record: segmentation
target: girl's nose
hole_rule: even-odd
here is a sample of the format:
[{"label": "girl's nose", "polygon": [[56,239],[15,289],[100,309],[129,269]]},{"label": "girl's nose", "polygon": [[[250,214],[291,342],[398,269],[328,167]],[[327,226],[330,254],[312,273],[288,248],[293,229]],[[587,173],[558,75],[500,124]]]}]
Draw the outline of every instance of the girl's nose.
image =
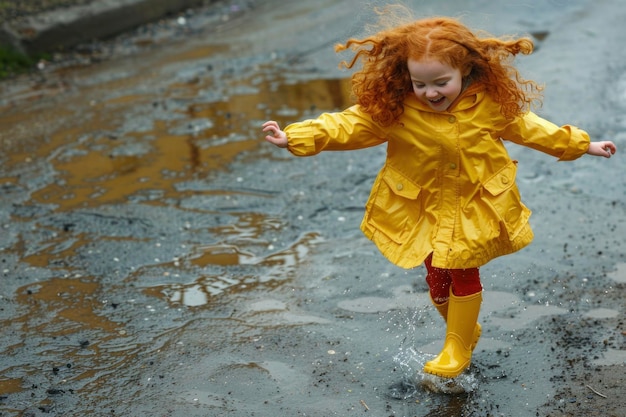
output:
[{"label": "girl's nose", "polygon": [[427,88],[425,93],[426,97],[431,98],[437,97],[438,95],[438,93],[435,88]]}]

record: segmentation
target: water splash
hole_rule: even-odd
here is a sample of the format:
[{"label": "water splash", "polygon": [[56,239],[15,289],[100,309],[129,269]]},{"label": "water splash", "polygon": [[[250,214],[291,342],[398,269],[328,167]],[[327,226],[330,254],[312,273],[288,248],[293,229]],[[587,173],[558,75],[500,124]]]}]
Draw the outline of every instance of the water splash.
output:
[{"label": "water splash", "polygon": [[407,399],[415,397],[419,390],[423,390],[435,393],[450,394],[466,394],[475,391],[478,387],[478,380],[471,367],[456,378],[443,378],[424,373],[423,368],[424,363],[434,358],[435,355],[419,352],[410,346],[408,349],[401,348],[399,352],[393,359],[394,363],[402,370],[404,378],[401,382],[393,385],[390,389],[390,397],[401,399]]}]

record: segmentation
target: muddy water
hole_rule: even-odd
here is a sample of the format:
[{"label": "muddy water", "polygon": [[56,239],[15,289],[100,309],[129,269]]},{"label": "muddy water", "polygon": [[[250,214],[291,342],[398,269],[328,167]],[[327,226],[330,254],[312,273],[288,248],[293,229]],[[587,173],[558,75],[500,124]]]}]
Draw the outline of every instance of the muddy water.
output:
[{"label": "muddy water", "polygon": [[[276,191],[254,188],[237,175],[226,186],[213,183],[212,178],[243,154],[260,154],[263,143],[258,140],[258,122],[271,114],[284,121],[318,109],[334,110],[348,105],[348,82],[344,79],[313,80],[294,84],[268,78],[232,80],[226,89],[229,95],[212,102],[197,101],[200,91],[212,88],[211,80],[167,84],[159,94],[121,94],[117,92],[139,81],[132,78],[88,85],[71,92],[50,88],[41,94],[52,103],[43,106],[26,88],[5,99],[9,102],[0,120],[6,150],[2,181],[6,224],[2,239],[5,315],[3,322],[3,357],[10,358],[0,381],[3,400],[10,399],[4,412],[65,412],[79,405],[70,399],[57,406],[58,397],[91,398],[95,404],[106,403],[116,384],[133,385],[132,375],[145,365],[138,357],[167,346],[170,333],[182,331],[196,319],[190,308],[212,310],[224,294],[273,289],[290,281],[312,247],[320,240],[316,231],[303,234],[288,247],[274,246],[267,233],[278,235],[285,225],[278,215],[252,211],[237,200],[272,199]],[[153,64],[165,67],[168,61],[204,56],[208,51],[202,47]],[[259,106],[258,96],[279,98],[279,107]],[[228,333],[246,331],[236,324]],[[59,78],[48,83],[63,83],[63,73]],[[78,84],[92,75],[81,74]],[[167,315],[166,321],[149,317]],[[127,402],[137,393],[130,389]]]},{"label": "muddy water", "polygon": [[[531,248],[482,268],[485,298],[481,316],[484,331],[470,371],[451,384],[429,378],[421,372],[422,364],[438,351],[443,337],[442,321],[428,304],[422,268],[406,272],[388,264],[358,230],[364,202],[384,156],[384,149],[326,154],[299,160],[262,142],[258,124],[270,117],[284,123],[344,107],[350,102],[346,77],[319,67],[338,63],[330,48],[335,37],[313,36],[335,19],[352,15],[356,7],[348,2],[327,2],[318,10],[296,2],[288,7],[263,9],[214,41],[194,40],[95,67],[47,74],[45,82],[16,84],[3,89],[0,131],[3,150],[0,178],[1,353],[0,406],[3,415],[123,415],[214,416],[287,415],[338,416],[355,415],[450,416],[619,415],[624,361],[624,179],[617,157],[606,164],[587,159],[568,165],[515,149],[511,150],[520,162],[520,187],[533,210],[537,239]],[[623,142],[623,121],[615,115],[595,121],[593,109],[584,112],[592,131],[608,132]],[[585,29],[615,13],[613,8],[581,12],[578,2],[571,4]],[[566,35],[535,25],[526,28],[549,30],[541,51],[564,50]],[[295,22],[293,51],[286,36],[271,35],[287,15]],[[560,71],[549,66],[549,55],[538,56],[532,70],[549,78]],[[559,100],[546,110],[563,114]],[[601,188],[593,185],[608,178],[615,179]],[[455,8],[455,2],[439,2],[442,8]],[[255,43],[246,39],[246,30],[254,34]]]}]

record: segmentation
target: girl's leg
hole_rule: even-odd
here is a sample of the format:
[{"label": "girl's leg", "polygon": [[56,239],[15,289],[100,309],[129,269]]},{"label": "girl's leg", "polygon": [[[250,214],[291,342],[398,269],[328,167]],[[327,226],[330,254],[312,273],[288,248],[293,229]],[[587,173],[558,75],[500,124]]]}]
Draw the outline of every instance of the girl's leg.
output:
[{"label": "girl's leg", "polygon": [[482,292],[482,285],[480,281],[479,268],[469,268],[467,269],[452,269],[448,270],[452,283],[452,292],[454,295],[459,297],[472,295],[477,293]]},{"label": "girl's leg", "polygon": [[482,300],[482,288],[477,267],[469,269],[462,269],[448,270],[452,280],[448,304],[448,308],[446,312],[447,324],[446,339],[441,353],[433,360],[425,363],[424,372],[444,377],[453,378],[457,376],[470,365],[472,352],[480,336],[481,330],[477,320]]},{"label": "girl's leg", "polygon": [[424,263],[427,270],[426,281],[429,287],[431,298],[435,306],[443,304],[447,302],[450,294],[450,287],[452,284],[452,279],[449,273],[450,270],[434,267],[432,265],[432,254],[425,259]]},{"label": "girl's leg", "polygon": [[[450,270],[432,267],[431,263],[432,259],[432,254],[425,261],[427,272],[426,280],[430,289],[430,297],[433,305],[447,323],[448,310],[449,304],[450,287],[453,286],[453,294],[459,296],[465,296],[473,294],[482,290],[478,268],[464,269],[452,269]],[[472,351],[475,348],[480,338],[482,331],[481,325],[476,323],[472,339]]]}]

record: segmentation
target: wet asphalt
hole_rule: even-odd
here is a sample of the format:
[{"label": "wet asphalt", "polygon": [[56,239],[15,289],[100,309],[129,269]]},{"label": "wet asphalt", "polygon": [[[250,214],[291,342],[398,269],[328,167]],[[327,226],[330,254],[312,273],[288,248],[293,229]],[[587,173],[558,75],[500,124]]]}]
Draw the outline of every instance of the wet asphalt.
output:
[{"label": "wet asphalt", "polygon": [[[420,366],[440,349],[444,324],[428,304],[423,267],[405,271],[389,264],[357,230],[370,187],[384,159],[384,148],[298,159],[263,142],[259,126],[267,118],[287,123],[350,105],[348,73],[338,68],[333,44],[363,34],[374,13],[356,0],[303,2],[270,1],[228,4],[124,35],[108,43],[101,63],[76,58],[71,65],[44,66],[40,73],[0,84],[0,228],[0,319],[3,330],[0,340],[0,416],[90,415],[158,416],[621,416],[626,406],[623,391],[626,351],[624,322],[626,277],[626,182],[621,152],[609,160],[587,157],[566,164],[527,149],[509,148],[519,162],[518,181],[524,201],[533,211],[534,243],[522,252],[493,261],[481,269],[486,294],[480,318],[484,332],[469,371],[450,385],[423,376]],[[542,3],[479,1],[406,2],[420,15],[461,15],[467,24],[497,34],[531,34],[537,41],[537,52],[518,61],[523,74],[546,84],[544,106],[536,111],[558,124],[571,123],[586,129],[594,138],[614,140],[621,151],[626,143],[626,57],[616,52],[623,37],[626,6],[617,0],[603,2],[579,1]]]}]

